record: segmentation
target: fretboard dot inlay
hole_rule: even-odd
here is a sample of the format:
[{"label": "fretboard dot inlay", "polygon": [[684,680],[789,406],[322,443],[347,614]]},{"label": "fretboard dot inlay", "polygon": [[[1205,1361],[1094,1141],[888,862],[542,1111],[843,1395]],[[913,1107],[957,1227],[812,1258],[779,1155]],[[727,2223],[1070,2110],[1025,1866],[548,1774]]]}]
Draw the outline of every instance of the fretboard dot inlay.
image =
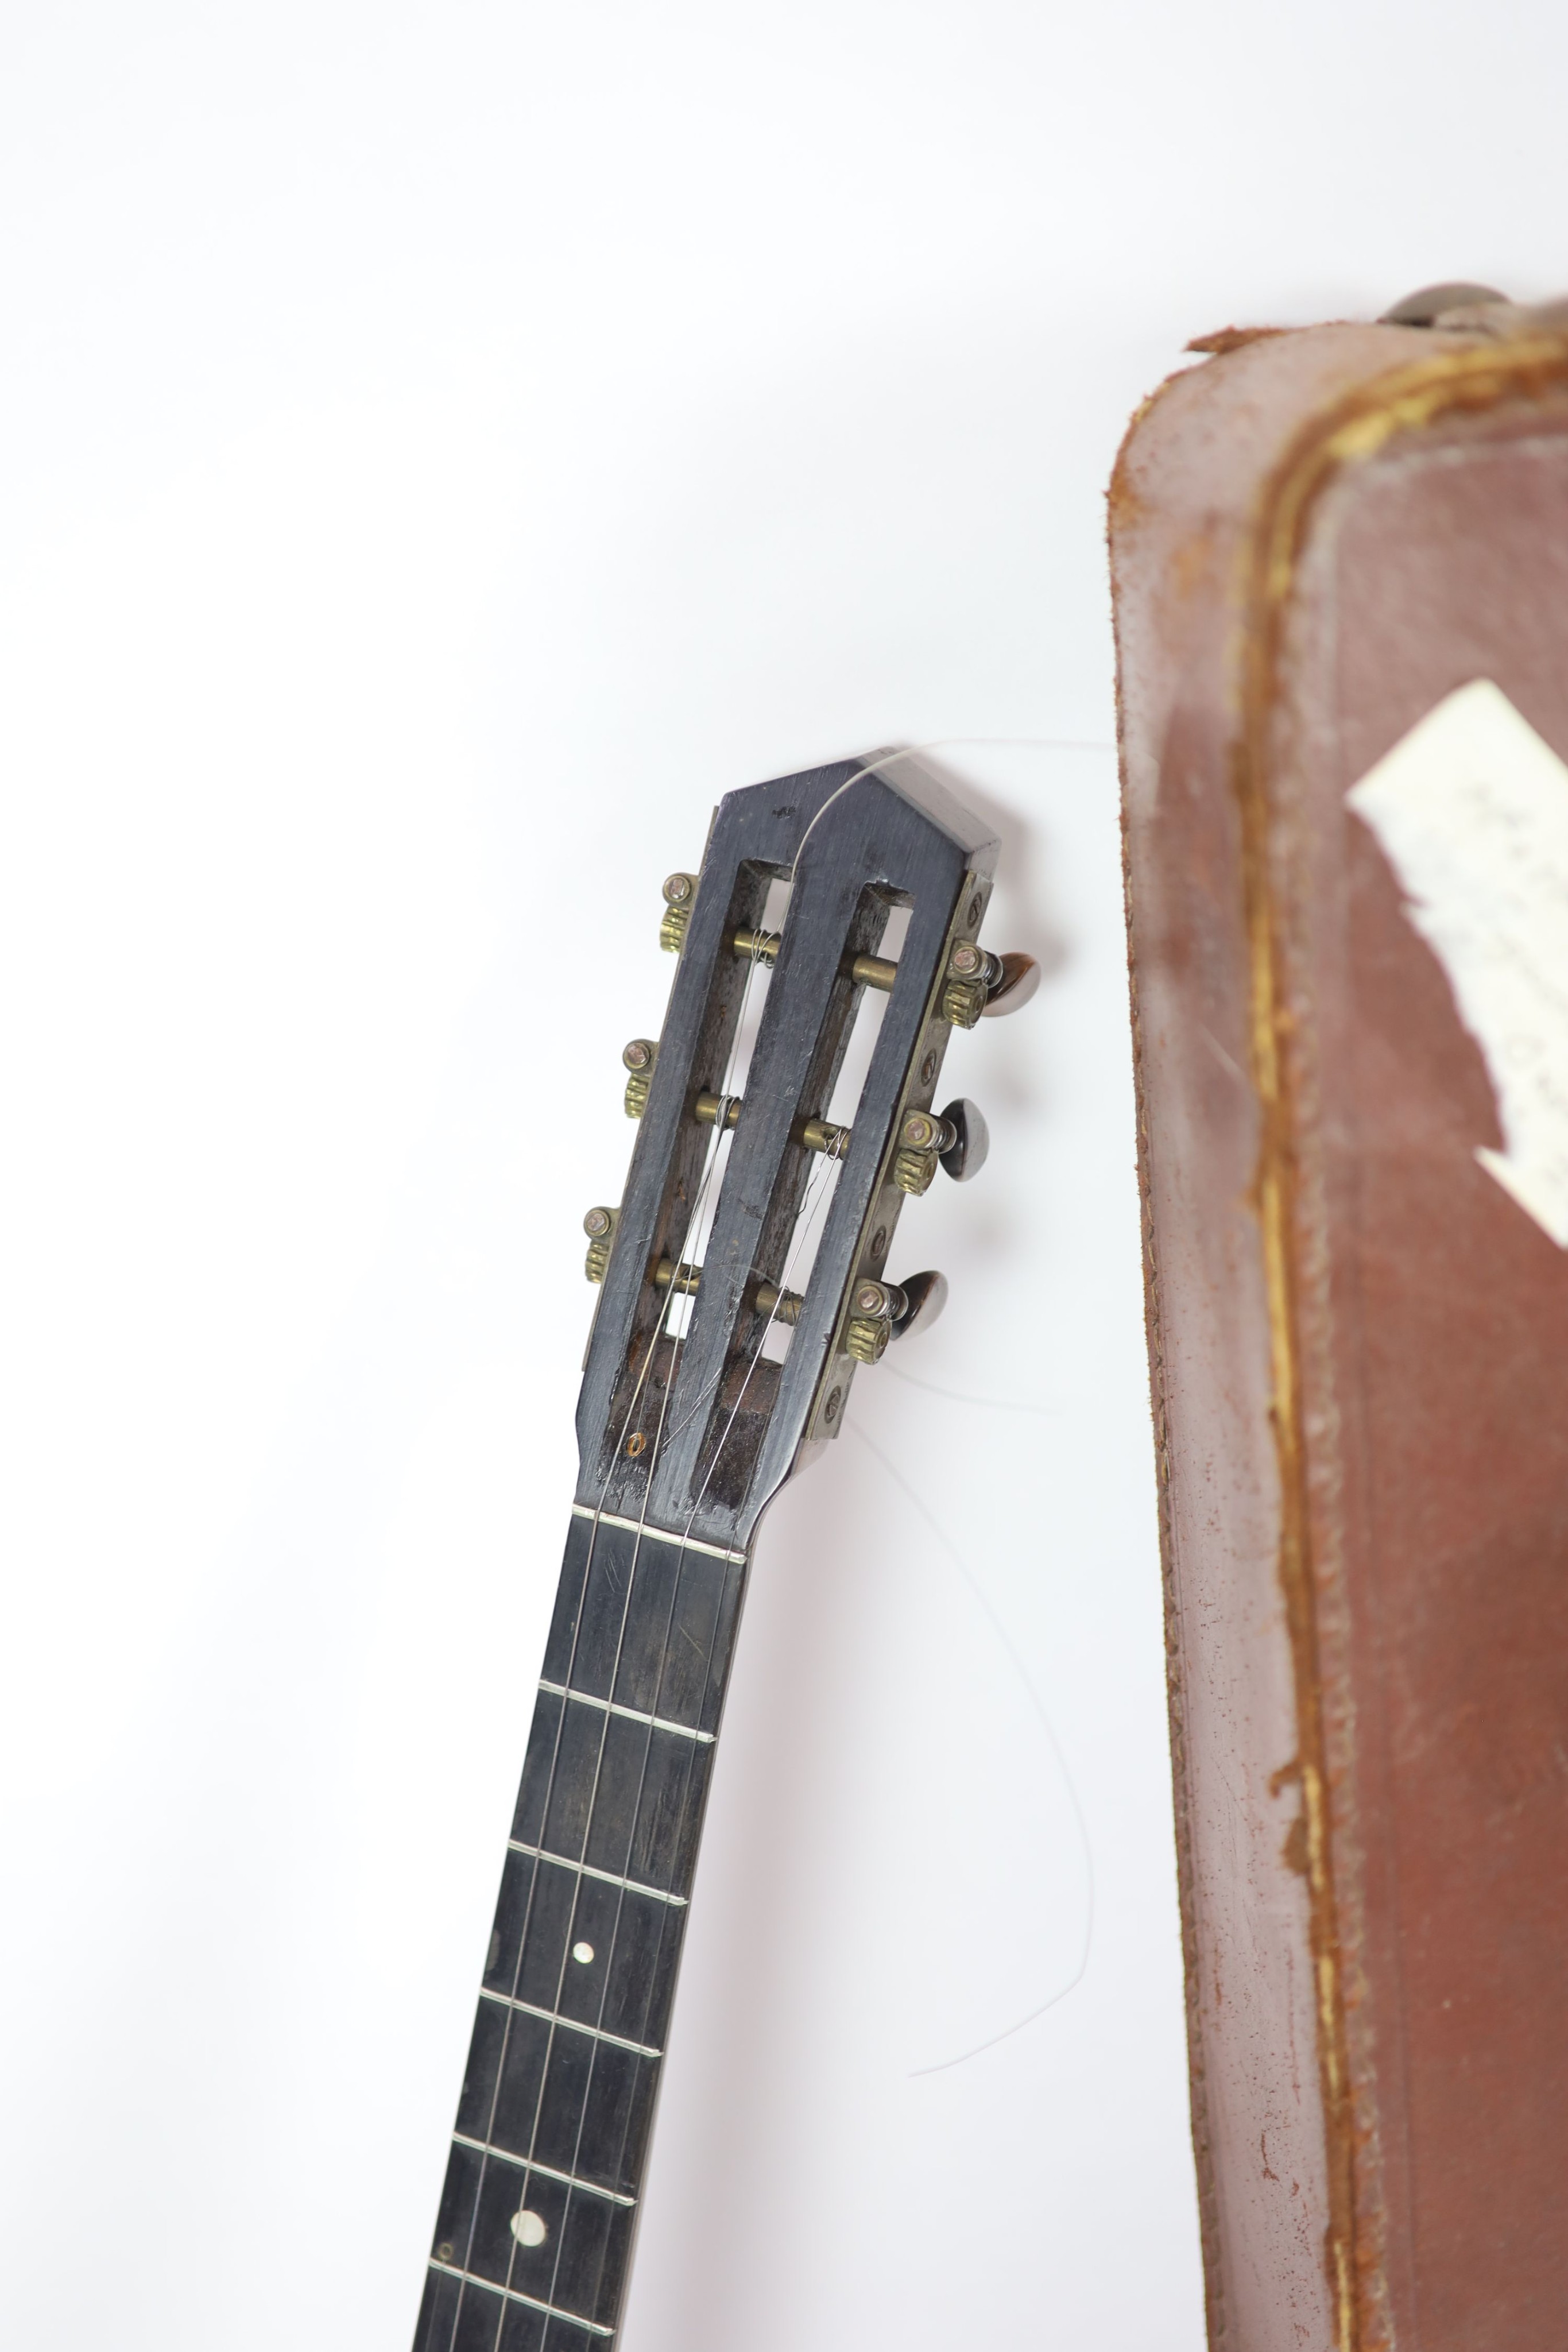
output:
[{"label": "fretboard dot inlay", "polygon": [[579,1941],[572,1946],[572,1958],[582,1965],[591,1964],[595,1957],[594,1947],[586,1941]]},{"label": "fretboard dot inlay", "polygon": [[527,2247],[536,2247],[543,2243],[548,2234],[546,2223],[538,2214],[524,2208],[511,2217],[510,2225],[512,2233],[520,2244]]}]

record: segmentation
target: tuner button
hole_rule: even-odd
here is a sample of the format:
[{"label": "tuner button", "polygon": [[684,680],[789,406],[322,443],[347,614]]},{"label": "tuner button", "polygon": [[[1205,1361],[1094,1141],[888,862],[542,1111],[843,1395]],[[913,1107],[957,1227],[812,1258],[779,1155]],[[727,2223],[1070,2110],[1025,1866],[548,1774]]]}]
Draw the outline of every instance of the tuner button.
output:
[{"label": "tuner button", "polygon": [[1040,976],[1040,965],[1035,958],[1018,952],[1008,952],[991,961],[999,966],[999,971],[990,982],[984,1013],[988,1017],[998,1017],[1021,1008],[1035,993]]},{"label": "tuner button", "polygon": [[591,1240],[585,1261],[585,1276],[591,1283],[601,1283],[608,1266],[618,1213],[612,1209],[601,1205],[590,1209],[583,1220],[583,1229]]},{"label": "tuner button", "polygon": [[899,1340],[931,1327],[944,1310],[950,1292],[946,1277],[937,1270],[928,1270],[907,1277],[902,1284],[891,1286],[903,1297],[902,1311],[895,1306],[891,1329],[893,1338]]},{"label": "tuner button", "polygon": [[946,1173],[956,1181],[965,1182],[977,1174],[988,1157],[989,1146],[988,1129],[976,1104],[961,1097],[949,1103],[941,1115],[941,1126],[951,1132],[951,1140],[940,1149],[940,1163]]},{"label": "tuner button", "polygon": [[683,950],[696,886],[695,878],[688,873],[677,872],[667,877],[662,887],[666,908],[660,929],[661,949],[679,955]]},{"label": "tuner button", "polygon": [[646,1108],[658,1049],[655,1042],[643,1038],[634,1038],[624,1047],[622,1059],[630,1074],[624,1094],[624,1108],[627,1118],[640,1119]]}]

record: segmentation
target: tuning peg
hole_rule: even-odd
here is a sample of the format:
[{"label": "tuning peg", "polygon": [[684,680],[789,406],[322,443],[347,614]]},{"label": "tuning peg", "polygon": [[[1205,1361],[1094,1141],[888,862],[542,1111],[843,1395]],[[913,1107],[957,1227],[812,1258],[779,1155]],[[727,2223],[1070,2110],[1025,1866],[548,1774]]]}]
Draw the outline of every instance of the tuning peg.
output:
[{"label": "tuning peg", "polygon": [[988,983],[988,1000],[984,1009],[985,1017],[998,1017],[1021,1008],[1034,994],[1040,980],[1040,967],[1035,958],[1014,950],[991,960],[1001,967],[998,976]]},{"label": "tuning peg", "polygon": [[892,1327],[893,1338],[898,1340],[930,1328],[944,1310],[950,1292],[946,1277],[937,1270],[928,1270],[907,1277],[902,1285],[889,1286],[903,1300],[902,1311],[895,1306]]},{"label": "tuning peg", "polygon": [[995,954],[972,941],[959,940],[950,952],[942,1003],[943,1015],[954,1025],[971,1029],[984,1014],[998,1015],[1019,1009],[1032,994],[1040,978],[1037,960],[1020,953]]},{"label": "tuning peg", "polygon": [[965,1181],[977,1172],[988,1154],[988,1129],[977,1106],[962,1097],[952,1101],[940,1115],[915,1110],[906,1115],[900,1131],[900,1146],[893,1168],[894,1181],[904,1193],[919,1198],[928,1190],[938,1164],[956,1181]]},{"label": "tuning peg", "polygon": [[936,1145],[944,1171],[956,1181],[965,1182],[977,1173],[988,1156],[989,1139],[988,1125],[977,1106],[969,1098],[958,1097],[950,1102],[941,1115],[942,1138]]}]

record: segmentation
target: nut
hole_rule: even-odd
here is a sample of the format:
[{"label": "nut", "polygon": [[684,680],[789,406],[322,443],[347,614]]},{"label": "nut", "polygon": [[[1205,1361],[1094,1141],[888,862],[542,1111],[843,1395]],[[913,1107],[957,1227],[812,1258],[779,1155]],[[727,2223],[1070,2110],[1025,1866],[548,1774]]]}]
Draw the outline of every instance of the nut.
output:
[{"label": "nut", "polygon": [[983,951],[974,942],[958,942],[952,950],[949,962],[949,971],[956,977],[971,977],[982,971],[984,961]]}]

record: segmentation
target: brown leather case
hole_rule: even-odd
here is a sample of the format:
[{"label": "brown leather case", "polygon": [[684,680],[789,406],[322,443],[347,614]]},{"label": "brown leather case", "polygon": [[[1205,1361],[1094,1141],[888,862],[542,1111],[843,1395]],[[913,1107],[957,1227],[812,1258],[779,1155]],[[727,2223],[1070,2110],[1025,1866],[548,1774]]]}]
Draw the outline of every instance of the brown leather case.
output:
[{"label": "brown leather case", "polygon": [[1491,1066],[1375,833],[1346,793],[1446,696],[1487,678],[1557,753],[1568,758],[1568,317],[1498,306],[1451,315],[1439,329],[1351,325],[1215,340],[1221,352],[1171,380],[1134,420],[1110,499],[1151,1360],[1160,1477],[1195,2131],[1212,2341],[1230,2352],[1560,2352],[1568,2339],[1568,1255],[1475,1156],[1504,1145]]}]

